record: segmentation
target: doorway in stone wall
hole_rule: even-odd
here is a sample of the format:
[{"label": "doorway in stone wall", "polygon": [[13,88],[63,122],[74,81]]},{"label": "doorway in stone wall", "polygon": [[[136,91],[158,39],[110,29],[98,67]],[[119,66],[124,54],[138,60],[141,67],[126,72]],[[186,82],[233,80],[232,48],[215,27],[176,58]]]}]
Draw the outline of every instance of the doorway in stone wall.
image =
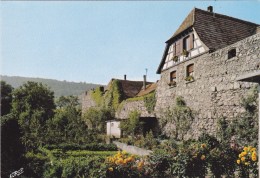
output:
[{"label": "doorway in stone wall", "polygon": [[158,136],[159,132],[159,126],[157,118],[153,117],[142,117],[141,116],[140,121],[143,122],[143,135],[145,136],[148,132],[152,131],[154,136]]}]

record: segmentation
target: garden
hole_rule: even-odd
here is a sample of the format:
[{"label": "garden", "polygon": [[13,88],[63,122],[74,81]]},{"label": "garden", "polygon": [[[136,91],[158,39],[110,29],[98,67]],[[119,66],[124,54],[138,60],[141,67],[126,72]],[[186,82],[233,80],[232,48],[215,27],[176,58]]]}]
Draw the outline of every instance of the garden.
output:
[{"label": "garden", "polygon": [[[114,118],[114,107],[118,106],[118,102],[106,101],[111,104],[111,108],[102,107],[98,109],[94,108],[82,115],[77,98],[73,96],[54,98],[53,93],[46,87],[39,83],[29,82],[14,91],[12,87],[3,82],[1,86],[1,91],[7,91],[4,98],[10,107],[4,109],[1,116],[2,145],[1,152],[2,157],[1,176],[8,177],[14,172],[22,169],[20,177],[39,178],[53,178],[57,177],[70,178],[78,177],[85,178],[157,178],[164,177],[171,178],[234,177],[249,178],[258,176],[258,156],[257,152],[258,124],[258,117],[256,100],[257,94],[256,89],[245,98],[240,100],[245,109],[245,113],[230,121],[225,118],[218,118],[218,132],[214,135],[203,133],[196,139],[183,140],[184,136],[190,128],[190,124],[194,115],[193,111],[187,106],[181,97],[176,98],[176,106],[164,112],[164,116],[159,121],[159,131],[150,130],[144,133],[140,115],[137,110],[129,114],[129,119],[119,125],[123,131],[123,137],[118,141],[153,151],[147,156],[130,155],[123,150],[119,150],[114,144],[106,144],[105,121]],[[108,98],[115,100],[111,93]],[[101,97],[99,92],[97,98]]]}]

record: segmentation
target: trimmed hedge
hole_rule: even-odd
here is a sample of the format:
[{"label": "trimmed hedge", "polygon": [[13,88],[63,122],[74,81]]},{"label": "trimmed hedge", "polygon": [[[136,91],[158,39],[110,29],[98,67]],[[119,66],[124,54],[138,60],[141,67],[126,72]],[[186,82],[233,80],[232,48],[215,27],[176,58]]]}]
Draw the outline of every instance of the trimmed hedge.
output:
[{"label": "trimmed hedge", "polygon": [[81,150],[98,151],[116,151],[118,150],[115,144],[107,144],[97,143],[93,143],[91,144],[80,145],[78,144],[67,144],[51,145],[45,145],[44,148],[51,150],[56,149],[60,149],[64,151],[73,150]]}]

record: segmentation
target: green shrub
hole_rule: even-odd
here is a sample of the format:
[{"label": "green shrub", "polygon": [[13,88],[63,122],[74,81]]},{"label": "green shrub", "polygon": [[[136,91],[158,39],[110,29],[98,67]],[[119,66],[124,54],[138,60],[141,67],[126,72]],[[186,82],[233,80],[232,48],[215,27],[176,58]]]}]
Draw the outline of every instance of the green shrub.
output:
[{"label": "green shrub", "polygon": [[116,151],[117,149],[116,145],[114,144],[108,144],[96,143],[80,145],[78,144],[70,144],[64,143],[66,144],[52,145],[48,145],[44,146],[44,148],[52,150],[53,149],[60,149],[64,151],[73,150],[81,150],[98,151]]}]

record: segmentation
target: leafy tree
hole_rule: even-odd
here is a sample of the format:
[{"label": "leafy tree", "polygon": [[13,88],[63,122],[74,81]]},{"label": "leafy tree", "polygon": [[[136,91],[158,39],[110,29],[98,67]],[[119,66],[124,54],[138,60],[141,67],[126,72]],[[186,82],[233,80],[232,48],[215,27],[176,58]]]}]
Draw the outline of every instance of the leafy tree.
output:
[{"label": "leafy tree", "polygon": [[144,123],[140,121],[140,114],[139,112],[135,110],[135,111],[130,112],[128,118],[130,118],[120,123],[120,127],[125,135],[131,135],[133,136],[137,134],[142,134],[143,129],[143,125]]},{"label": "leafy tree", "polygon": [[23,135],[22,140],[25,145],[27,149],[34,149],[45,142],[46,126],[46,121],[54,116],[54,111],[55,107],[54,100],[54,93],[47,88],[47,87],[40,83],[32,82],[28,82],[13,91],[12,111],[17,118],[22,129]]},{"label": "leafy tree", "polygon": [[176,140],[179,139],[183,140],[184,135],[186,134],[189,129],[193,119],[193,115],[191,109],[188,107],[187,107],[185,102],[182,97],[177,97],[176,99],[176,103],[175,107],[171,108],[169,108],[164,112],[163,116],[159,121],[161,126],[164,133],[165,134],[168,136],[175,138]]},{"label": "leafy tree", "polygon": [[89,130],[88,132],[87,126],[81,116],[81,112],[78,108],[79,104],[78,98],[75,96],[61,96],[56,102],[58,107],[55,111],[55,115],[52,119],[48,120],[48,136],[47,136],[49,145],[50,144],[72,143],[75,143],[80,144],[89,142],[93,139],[91,135],[89,135]]},{"label": "leafy tree", "polygon": [[114,118],[113,113],[110,109],[102,108],[99,109],[95,108],[91,108],[86,112],[84,113],[83,118],[87,125],[89,130],[91,130],[101,134],[101,133],[105,133],[106,121],[110,120]]},{"label": "leafy tree", "polygon": [[57,101],[56,100],[56,104],[58,108],[62,108],[75,107],[79,105],[78,97],[76,96],[71,95],[69,96],[63,96],[59,97]]},{"label": "leafy tree", "polygon": [[13,89],[11,85],[7,84],[5,81],[1,81],[1,96],[0,94],[1,100],[1,116],[5,115],[9,113],[10,113],[11,109],[12,105],[11,107],[12,99],[12,93]]},{"label": "leafy tree", "polygon": [[4,116],[1,116],[1,177],[9,177],[9,175],[13,172],[18,170],[23,167],[24,161],[23,155],[24,151],[24,147],[22,144],[20,139],[22,135],[21,134],[21,129],[17,119],[12,114],[8,114]]}]

